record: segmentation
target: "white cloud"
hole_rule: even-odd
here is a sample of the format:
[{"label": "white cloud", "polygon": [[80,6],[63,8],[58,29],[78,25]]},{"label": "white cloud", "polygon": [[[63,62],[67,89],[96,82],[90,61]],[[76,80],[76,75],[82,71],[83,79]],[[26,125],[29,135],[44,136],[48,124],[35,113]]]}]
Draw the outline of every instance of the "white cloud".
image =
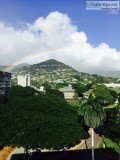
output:
[{"label": "white cloud", "polygon": [[79,32],[77,26],[73,25],[70,18],[65,14],[60,13],[56,11],[49,14],[46,18],[40,17],[31,24],[26,24],[26,29],[15,29],[10,25],[0,22],[0,64],[2,65],[9,64],[13,64],[19,61],[22,62],[34,63],[38,63],[42,61],[50,58],[54,58],[63,62],[81,71],[86,71],[86,72],[98,70],[120,70],[120,53],[106,44],[104,43],[99,44],[97,47],[93,47],[87,40],[87,35],[83,31]]}]

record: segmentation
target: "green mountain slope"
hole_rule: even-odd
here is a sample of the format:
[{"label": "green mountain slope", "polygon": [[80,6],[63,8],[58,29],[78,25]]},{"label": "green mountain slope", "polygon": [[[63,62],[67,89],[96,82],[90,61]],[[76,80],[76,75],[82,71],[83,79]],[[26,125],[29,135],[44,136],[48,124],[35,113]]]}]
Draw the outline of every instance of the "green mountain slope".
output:
[{"label": "green mountain slope", "polygon": [[16,68],[16,70],[14,70],[12,76],[13,74],[14,79],[16,78],[17,81],[17,76],[20,75],[30,74],[31,76],[31,80],[36,81],[43,83],[46,81],[50,82],[51,83],[62,83],[67,82],[68,84],[77,82],[78,81],[84,84],[93,83],[105,83],[114,82],[115,80],[116,79],[105,77],[99,76],[95,74],[92,75],[87,73],[80,72],[65,64],[54,59],[52,59],[36,64],[24,66],[20,68]]},{"label": "green mountain slope", "polygon": [[57,74],[61,73],[64,74],[66,72],[72,74],[79,73],[79,72],[65,64],[53,59],[51,59],[40,63],[27,66],[25,66],[21,68],[14,72],[14,74],[26,74],[30,73],[31,76],[39,76],[49,74]]}]

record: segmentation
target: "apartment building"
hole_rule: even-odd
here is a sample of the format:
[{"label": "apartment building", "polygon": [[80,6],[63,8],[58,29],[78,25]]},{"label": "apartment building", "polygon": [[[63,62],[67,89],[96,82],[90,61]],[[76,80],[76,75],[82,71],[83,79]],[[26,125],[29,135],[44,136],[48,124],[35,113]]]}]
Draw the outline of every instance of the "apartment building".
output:
[{"label": "apartment building", "polygon": [[19,75],[18,78],[18,85],[20,85],[24,87],[29,86],[31,85],[30,74],[26,74],[28,75]]},{"label": "apartment building", "polygon": [[11,73],[6,72],[2,71],[0,71],[0,94],[3,95],[7,95],[11,86]]}]

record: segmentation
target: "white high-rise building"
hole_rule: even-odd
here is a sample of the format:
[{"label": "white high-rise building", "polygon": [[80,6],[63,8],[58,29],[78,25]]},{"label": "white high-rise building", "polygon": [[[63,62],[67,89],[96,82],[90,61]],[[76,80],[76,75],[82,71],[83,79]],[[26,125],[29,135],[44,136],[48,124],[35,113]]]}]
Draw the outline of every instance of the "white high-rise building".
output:
[{"label": "white high-rise building", "polygon": [[18,85],[20,85],[24,87],[29,86],[31,85],[30,74],[26,74],[28,75],[19,75],[18,78]]}]

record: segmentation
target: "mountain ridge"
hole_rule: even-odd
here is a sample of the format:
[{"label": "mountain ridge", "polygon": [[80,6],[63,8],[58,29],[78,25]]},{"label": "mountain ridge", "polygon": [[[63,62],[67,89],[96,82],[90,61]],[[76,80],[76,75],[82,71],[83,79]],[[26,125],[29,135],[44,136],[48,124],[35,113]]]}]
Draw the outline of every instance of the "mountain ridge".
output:
[{"label": "mountain ridge", "polygon": [[24,66],[21,68],[20,68],[14,72],[21,74],[27,74],[29,71],[31,75],[35,75],[37,71],[38,72],[40,76],[41,75],[48,73],[46,74],[53,72],[51,73],[55,72],[53,73],[58,72],[60,72],[60,70],[64,71],[67,70],[78,73],[80,72],[67,65],[61,62],[54,59],[51,59],[44,61],[40,63],[34,64],[28,66]]},{"label": "mountain ridge", "polygon": [[51,84],[61,83],[65,83],[69,84],[73,83],[80,82],[83,84],[94,83],[106,83],[113,82],[118,79],[115,79],[115,80],[111,77],[107,78],[107,77],[100,76],[96,74],[92,74],[81,72],[80,72],[69,66],[61,62],[54,59],[51,59],[44,61],[40,63],[30,65],[26,66],[25,66],[21,68],[16,69],[12,74],[13,79],[16,80],[16,85],[17,83],[17,76],[19,75],[23,75],[30,74],[32,85],[36,83],[41,83],[47,82]]},{"label": "mountain ridge", "polygon": [[[58,72],[61,70],[67,71],[68,69],[68,72],[73,71],[73,72],[79,74],[84,72],[82,72],[78,71],[70,66],[63,63],[57,60],[53,59],[49,59],[47,60],[39,63],[33,64],[23,63],[18,65],[14,67],[10,66],[4,66],[0,65],[0,70],[5,71],[5,69],[11,67],[9,68],[13,68],[10,70],[8,70],[14,74],[28,74],[30,72],[34,77],[34,73],[37,72],[38,72],[39,75],[49,74],[51,72],[59,71]],[[106,77],[118,77],[119,79],[120,75],[120,71],[100,71],[102,72],[84,73],[87,74],[96,74],[100,76],[100,75]],[[41,71],[41,74],[40,73]],[[37,76],[37,73],[36,74]]]}]

